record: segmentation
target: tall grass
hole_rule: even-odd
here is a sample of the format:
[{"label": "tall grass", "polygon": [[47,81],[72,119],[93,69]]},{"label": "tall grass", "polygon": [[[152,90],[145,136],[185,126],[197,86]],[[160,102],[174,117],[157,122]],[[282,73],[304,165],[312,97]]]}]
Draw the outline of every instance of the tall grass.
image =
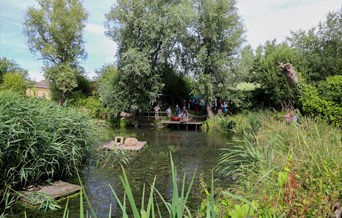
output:
[{"label": "tall grass", "polygon": [[[130,181],[123,166],[122,169],[122,175],[121,179],[124,190],[123,200],[119,197],[113,188],[109,185],[113,195],[114,195],[123,218],[133,217],[136,218],[143,218],[170,217],[174,218],[185,217],[194,217],[197,212],[190,211],[187,205],[194,180],[195,174],[187,185],[185,174],[179,184],[177,173],[177,169],[170,154],[172,182],[172,194],[171,199],[165,199],[164,195],[155,188],[156,177],[147,189],[144,184],[142,191],[141,202],[138,202],[132,191]],[[91,217],[96,218],[97,216],[92,207],[85,193],[81,193],[80,198],[80,217]],[[211,185],[211,191],[207,196],[205,217],[210,218],[215,217],[216,212],[214,209],[215,200],[214,193],[214,180],[212,176]],[[83,206],[84,203],[83,196],[86,200],[86,204],[90,210],[91,216],[85,214],[85,209]],[[69,218],[67,205],[66,205],[63,218]],[[109,207],[108,217],[111,217],[111,204]],[[150,191],[146,195],[146,190]]]},{"label": "tall grass", "polygon": [[[261,119],[261,127],[254,137],[246,137],[247,141],[243,145],[231,150],[224,150],[221,155],[218,170],[223,174],[227,176],[238,175],[238,180],[232,189],[232,192],[250,201],[256,201],[257,208],[256,213],[262,217],[278,216],[293,217],[329,217],[333,216],[333,206],[338,202],[342,202],[342,154],[341,131],[323,123],[318,123],[309,119],[303,118],[300,124],[285,125],[285,122],[274,119],[278,115],[272,115]],[[240,205],[244,203],[236,199],[232,204]]]},{"label": "tall grass", "polygon": [[67,175],[71,175],[75,170],[75,166],[80,165],[91,148],[93,143],[93,126],[91,120],[80,112],[69,108],[60,107],[51,102],[45,101],[38,99],[21,96],[9,91],[2,91],[0,94],[0,188],[0,195],[4,194],[5,187],[20,188],[30,185],[34,185],[49,178],[60,178]]},{"label": "tall grass", "polygon": [[246,112],[248,111],[232,116],[228,115],[223,117],[218,115],[203,122],[202,126],[202,130],[206,132],[231,132],[236,134],[253,133],[257,132],[260,127],[260,119],[263,118],[265,113],[269,113],[267,111],[253,112]]}]

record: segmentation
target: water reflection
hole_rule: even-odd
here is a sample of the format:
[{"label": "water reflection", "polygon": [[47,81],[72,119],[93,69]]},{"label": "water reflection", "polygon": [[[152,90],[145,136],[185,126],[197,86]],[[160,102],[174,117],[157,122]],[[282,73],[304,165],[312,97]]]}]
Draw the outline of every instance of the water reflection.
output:
[{"label": "water reflection", "polygon": [[[140,152],[135,152],[129,153],[132,159],[126,170],[131,186],[133,193],[135,194],[136,202],[140,202],[143,184],[152,183],[155,176],[157,177],[155,186],[162,195],[167,199],[171,199],[172,193],[172,185],[169,153],[172,154],[178,173],[178,180],[180,184],[184,174],[188,183],[191,179],[192,175],[196,172],[196,177],[192,191],[190,201],[194,210],[199,205],[201,200],[204,196],[202,188],[200,186],[200,176],[209,185],[212,169],[216,166],[220,148],[230,146],[226,144],[230,138],[226,135],[209,135],[204,133],[191,131],[177,131],[144,129],[132,129],[116,135],[131,135],[142,141],[147,141],[148,145]],[[90,201],[99,218],[100,217],[108,217],[109,208],[111,203],[113,209],[112,213],[114,217],[120,217],[120,210],[114,197],[111,192],[109,185],[110,184],[122,199],[123,195],[123,191],[120,178],[122,174],[120,168],[100,167],[90,165],[84,167],[81,177]],[[75,202],[69,203],[70,214],[79,214],[79,203]],[[217,183],[217,187],[223,184]]]}]

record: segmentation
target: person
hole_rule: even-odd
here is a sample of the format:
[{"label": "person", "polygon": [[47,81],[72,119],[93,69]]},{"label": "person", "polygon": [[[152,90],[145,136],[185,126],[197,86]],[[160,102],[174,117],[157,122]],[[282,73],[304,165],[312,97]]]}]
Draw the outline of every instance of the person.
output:
[{"label": "person", "polygon": [[185,121],[186,123],[187,119],[187,111],[186,106],[183,106],[182,113],[182,117],[183,121]]},{"label": "person", "polygon": [[292,119],[292,116],[290,111],[289,109],[284,117],[287,125],[289,125]]},{"label": "person", "polygon": [[299,113],[297,109],[293,111],[295,112],[294,113],[293,120],[295,123],[299,123]]},{"label": "person", "polygon": [[223,101],[222,110],[223,113],[226,113],[227,111],[227,105],[225,101]]},{"label": "person", "polygon": [[168,107],[168,109],[166,111],[168,117],[170,118],[172,114],[172,111],[170,107]]},{"label": "person", "polygon": [[180,109],[178,105],[176,105],[176,117],[179,117],[180,115]]},{"label": "person", "polygon": [[155,119],[158,119],[159,118],[159,114],[160,108],[159,104],[157,104],[154,109],[155,113]]}]

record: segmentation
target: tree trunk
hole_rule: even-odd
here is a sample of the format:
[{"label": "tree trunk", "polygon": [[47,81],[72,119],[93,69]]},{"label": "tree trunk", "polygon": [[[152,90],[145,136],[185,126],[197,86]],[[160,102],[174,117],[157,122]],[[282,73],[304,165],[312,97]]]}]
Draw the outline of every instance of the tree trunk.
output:
[{"label": "tree trunk", "polygon": [[206,106],[207,112],[209,118],[213,118],[215,116],[210,106],[209,102],[206,102]]},{"label": "tree trunk", "polygon": [[65,97],[64,94],[61,94],[59,100],[59,105],[63,105],[65,101]]}]

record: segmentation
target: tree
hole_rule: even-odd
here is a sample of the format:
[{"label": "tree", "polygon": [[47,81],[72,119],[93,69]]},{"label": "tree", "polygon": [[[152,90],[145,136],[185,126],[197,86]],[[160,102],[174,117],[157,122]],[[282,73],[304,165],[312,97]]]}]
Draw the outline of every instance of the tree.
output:
[{"label": "tree", "polygon": [[199,84],[202,84],[198,91],[205,95],[207,106],[207,110],[210,117],[214,116],[213,115],[208,103],[218,96],[228,95],[225,92],[225,86],[229,86],[229,74],[231,73],[233,61],[235,59],[241,44],[243,41],[243,28],[238,13],[235,0],[196,0],[196,19],[190,35],[194,44],[192,47],[194,48],[193,57],[194,72],[198,77]]},{"label": "tree", "polygon": [[342,71],[342,23],[342,8],[338,11],[328,13],[325,21],[320,23],[316,28],[313,28],[306,32],[302,30],[291,32],[291,35],[288,39],[291,46],[298,49],[301,53],[304,59],[306,67],[309,71],[304,75],[308,81],[317,82],[321,80],[325,80],[326,77],[334,75],[340,75]]},{"label": "tree", "polygon": [[277,44],[275,40],[271,42],[267,41],[264,45],[259,47],[257,50],[253,68],[253,75],[252,80],[257,83],[261,85],[261,92],[259,96],[259,102],[265,105],[270,107],[281,108],[283,103],[289,104],[287,103],[297,104],[299,99],[298,98],[299,93],[297,87],[292,87],[290,83],[285,82],[286,80],[285,76],[281,74],[279,67],[279,63],[291,63],[295,68],[297,72],[305,73],[306,70],[303,63],[301,54],[297,50],[292,48],[286,43]]},{"label": "tree", "polygon": [[87,18],[87,14],[79,0],[38,0],[38,8],[28,7],[24,24],[24,33],[27,37],[28,46],[31,52],[39,56],[43,61],[45,65],[45,75],[52,87],[56,87],[51,91],[57,91],[59,96],[59,102],[63,105],[65,98],[65,94],[73,90],[77,85],[77,77],[80,73],[79,66],[79,60],[85,58],[86,54],[84,49],[83,32]]},{"label": "tree", "polygon": [[[119,0],[106,15],[107,20],[106,25],[107,30],[106,34],[119,44],[118,57],[118,74],[114,84],[116,90],[114,95],[115,103],[115,107],[119,110],[136,111],[149,110],[161,92],[164,85],[162,81],[163,74],[169,72],[162,70],[172,65],[176,58],[172,58],[173,50],[177,42],[177,37],[181,31],[184,31],[190,20],[190,13],[185,12],[191,10],[190,0],[177,1],[167,0],[169,1],[159,0],[152,1],[142,0],[133,1],[129,0]],[[132,81],[133,77],[138,81]]]},{"label": "tree", "polygon": [[0,84],[0,89],[6,89],[11,90],[20,94],[24,95],[28,86],[28,84],[25,80],[25,78],[23,74],[19,73],[5,73],[3,76],[3,82],[1,86]]},{"label": "tree", "polygon": [[14,60],[10,60],[5,57],[1,57],[3,58],[0,58],[0,85],[3,81],[3,75],[7,73],[19,73],[23,75],[25,79],[27,79],[28,73],[28,71],[19,66]]}]

